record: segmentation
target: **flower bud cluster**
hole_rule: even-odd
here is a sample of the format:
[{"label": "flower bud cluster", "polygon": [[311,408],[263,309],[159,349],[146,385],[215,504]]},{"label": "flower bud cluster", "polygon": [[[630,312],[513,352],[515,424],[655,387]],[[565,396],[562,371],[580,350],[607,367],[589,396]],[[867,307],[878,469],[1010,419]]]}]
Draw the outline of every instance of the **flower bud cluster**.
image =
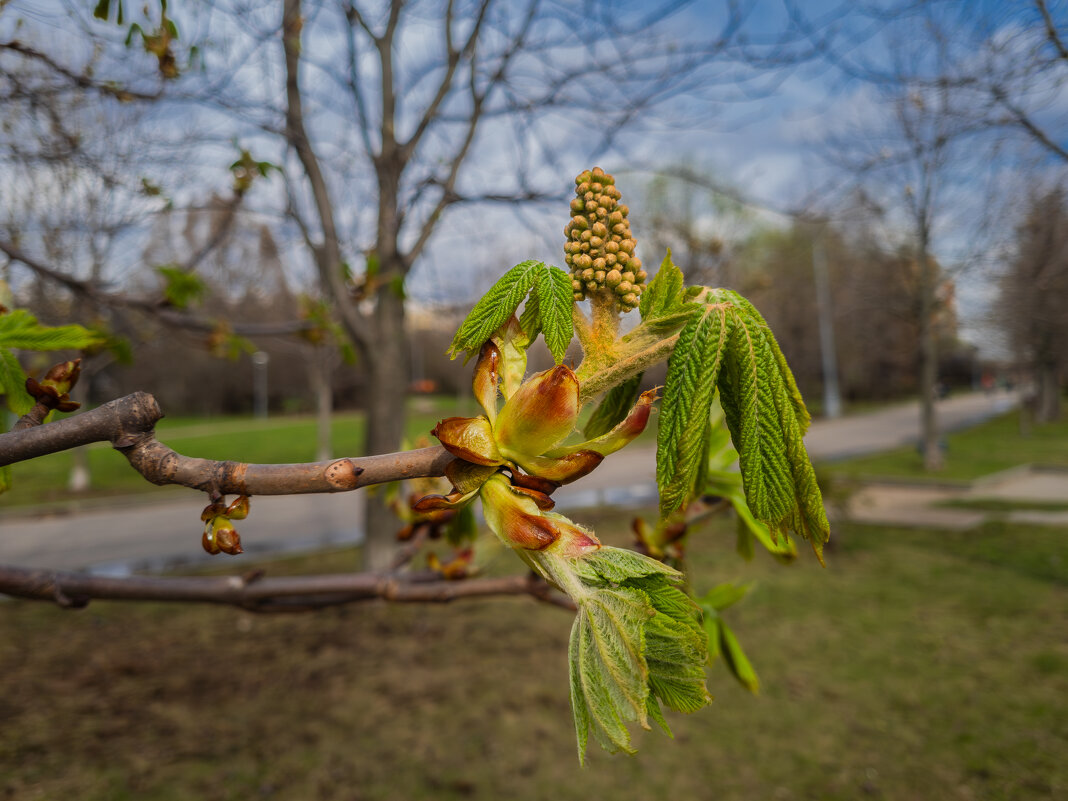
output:
[{"label": "flower bud cluster", "polygon": [[570,268],[574,300],[583,301],[588,294],[606,288],[614,293],[621,308],[626,312],[636,307],[647,277],[640,260],[635,254],[636,243],[627,220],[629,208],[620,202],[621,194],[615,185],[614,178],[598,166],[576,176],[576,197],[570,204],[572,217],[565,228],[565,260]]},{"label": "flower bud cluster", "polygon": [[202,511],[201,519],[205,524],[202,539],[202,546],[207,553],[214,555],[221,552],[231,555],[243,553],[240,537],[231,521],[245,519],[249,513],[250,501],[249,496],[241,495],[227,507],[221,497],[210,504]]}]

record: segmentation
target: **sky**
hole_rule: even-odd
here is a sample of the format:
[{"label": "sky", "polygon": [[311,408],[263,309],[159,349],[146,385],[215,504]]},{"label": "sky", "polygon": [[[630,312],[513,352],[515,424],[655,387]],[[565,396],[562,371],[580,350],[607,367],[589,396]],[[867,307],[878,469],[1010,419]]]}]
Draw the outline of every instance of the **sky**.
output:
[{"label": "sky", "polygon": [[[828,136],[864,138],[886,121],[885,97],[875,84],[849,72],[891,70],[917,29],[915,20],[875,24],[857,8],[900,5],[892,1],[864,4],[818,0],[755,0],[747,9],[727,60],[705,70],[648,114],[621,131],[595,161],[632,184],[623,187],[637,216],[643,187],[655,168],[683,164],[697,168],[767,213],[759,217],[768,224],[782,224],[790,218],[774,213],[806,207],[832,211],[855,180],[828,156]],[[426,294],[468,301],[494,273],[530,256],[560,261],[562,221],[554,206],[479,206],[448,212],[413,276],[432,289]],[[309,4],[305,48],[309,105],[324,159],[330,165],[345,227],[351,231],[355,258],[373,227],[373,204],[366,203],[370,173],[358,155],[361,145],[343,96],[331,85],[331,73],[347,56],[331,4]],[[171,5],[185,40],[202,42],[213,69],[225,64],[236,77],[220,90],[229,103],[276,105],[282,72],[270,32],[278,3],[233,0],[233,7],[245,8],[239,36],[232,17]],[[172,186],[176,205],[195,203],[208,189],[225,193],[230,180],[224,166],[234,154],[233,137],[265,159],[283,160],[286,156],[256,125],[271,125],[271,115],[247,113],[240,123],[227,111],[176,101],[155,116],[155,140],[168,143],[208,132],[211,136],[178,179],[161,167],[160,182]],[[540,140],[553,142],[551,153],[532,150],[524,134],[499,124],[477,141],[471,169],[459,186],[472,191],[514,175],[517,164],[538,187],[561,186],[588,164],[596,139],[575,134],[582,128],[564,109],[535,123]],[[990,197],[1021,192],[1021,173],[1044,159],[1020,141],[972,175],[954,175],[935,250],[945,264],[970,260],[978,225],[989,233]],[[107,29],[89,19],[93,3],[76,0],[15,0],[0,10],[0,38],[18,37],[51,48],[76,65],[88,57],[84,28]],[[569,30],[582,25],[577,13],[608,14],[684,43],[706,41],[722,32],[728,5],[714,0],[671,3],[661,19],[646,19],[648,2],[548,3],[546,7]],[[963,0],[938,3],[940,18],[960,26],[960,47],[980,37],[1009,42],[1036,19],[1029,3]],[[402,95],[401,125],[415,124],[404,112],[426,94],[440,41],[440,3],[416,5],[415,20],[398,45],[397,61],[412,78],[409,95]],[[957,294],[966,334],[981,342],[992,285],[986,267],[959,274]],[[1068,79],[1057,89],[1040,92],[1030,100],[1039,118],[1067,139],[1068,85]],[[272,177],[249,202],[265,220],[277,220],[285,198],[281,180]],[[522,74],[534,82],[565,68],[578,53],[554,52],[555,63],[525,64]],[[121,55],[118,64],[147,70],[151,84],[151,58],[134,46]],[[875,177],[874,191],[882,191],[888,207],[901,206],[901,187]],[[471,239],[489,228],[500,236],[493,250],[471,249]],[[890,213],[887,236],[906,232],[904,217]],[[278,221],[280,238],[296,242],[295,230]],[[1066,4],[1050,4],[1057,21],[1068,18]],[[808,52],[816,39],[828,45],[822,58]],[[753,68],[752,61],[783,61],[776,69]],[[363,50],[360,69],[373,69],[373,54]],[[210,69],[205,78],[189,77],[184,87],[214,80]],[[104,34],[116,44],[124,33],[114,26]],[[495,22],[505,28],[517,24],[506,12]],[[1006,231],[1012,205],[999,211]],[[139,248],[130,246],[124,258],[136,260]],[[812,28],[800,36],[799,15]],[[432,146],[447,148],[448,135]],[[127,2],[129,15],[141,13]]]}]

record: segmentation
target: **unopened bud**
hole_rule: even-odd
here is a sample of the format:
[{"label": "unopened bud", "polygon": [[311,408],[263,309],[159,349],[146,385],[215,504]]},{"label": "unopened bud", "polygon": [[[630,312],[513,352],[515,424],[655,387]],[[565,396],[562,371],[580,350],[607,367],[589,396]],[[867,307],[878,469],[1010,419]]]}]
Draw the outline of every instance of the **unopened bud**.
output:
[{"label": "unopened bud", "polygon": [[246,518],[249,512],[250,506],[250,498],[246,495],[241,495],[231,503],[226,509],[225,516],[232,520],[241,520]]},{"label": "unopened bud", "polygon": [[231,555],[236,555],[243,552],[239,535],[229,520],[225,518],[217,518],[212,525],[215,544],[221,552]]}]

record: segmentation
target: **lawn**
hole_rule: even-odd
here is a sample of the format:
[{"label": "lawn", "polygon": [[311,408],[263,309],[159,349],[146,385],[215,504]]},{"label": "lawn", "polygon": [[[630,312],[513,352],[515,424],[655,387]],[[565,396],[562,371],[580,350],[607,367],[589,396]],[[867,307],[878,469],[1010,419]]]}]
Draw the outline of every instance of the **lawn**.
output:
[{"label": "lawn", "polygon": [[938,481],[968,481],[1023,464],[1031,463],[1068,468],[1068,421],[1031,427],[1026,433],[1021,433],[1019,412],[1011,412],[972,428],[948,435],[945,469],[935,472],[925,472],[921,457],[916,447],[907,447],[875,455],[861,457],[826,465],[824,469],[830,474],[853,478],[892,477]]},{"label": "lawn", "polygon": [[[157,425],[157,434],[160,440],[184,455],[196,457],[254,462],[282,463],[314,461],[316,454],[316,424],[313,417],[274,417],[264,421],[248,418],[165,418]],[[63,452],[13,466],[14,485],[11,491],[0,496],[0,509],[36,504],[69,501],[73,496],[65,489],[73,462],[70,452]],[[161,491],[131,469],[125,458],[104,442],[89,446],[88,453],[93,488],[79,499]],[[421,397],[410,401],[406,435],[414,442],[421,437],[426,438],[438,420],[445,416],[475,414],[477,408],[471,399]],[[333,417],[332,436],[335,452],[339,455],[361,455],[365,417],[360,413],[341,413]]]},{"label": "lawn", "polygon": [[[1055,799],[1068,795],[1068,531],[1051,529],[1014,530],[997,524],[965,535],[841,527],[823,571],[809,553],[789,568],[762,557],[746,564],[734,557],[730,521],[720,521],[691,545],[694,583],[699,590],[718,580],[755,581],[756,590],[728,615],[762,678],[762,695],[745,694],[718,665],[710,671],[714,705],[692,716],[671,715],[675,741],[655,732],[637,734],[638,756],[609,756],[592,747],[588,767],[577,767],[565,674],[570,614],[524,599],[483,600],[439,607],[367,604],[306,615],[265,617],[225,608],[97,603],[78,613],[19,601],[0,608],[0,799],[423,799],[861,799]],[[353,560],[351,552],[275,564],[272,571],[345,569]],[[626,520],[620,515],[596,523],[605,539],[626,543]],[[492,567],[511,566],[512,555],[503,552]]]}]

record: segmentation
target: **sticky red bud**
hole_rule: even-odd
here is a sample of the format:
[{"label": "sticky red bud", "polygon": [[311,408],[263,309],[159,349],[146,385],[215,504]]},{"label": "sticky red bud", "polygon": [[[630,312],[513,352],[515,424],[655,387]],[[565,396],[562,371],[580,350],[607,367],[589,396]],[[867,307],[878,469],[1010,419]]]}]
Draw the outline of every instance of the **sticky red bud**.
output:
[{"label": "sticky red bud", "polygon": [[571,368],[561,365],[555,368],[536,374],[523,383],[507,402],[499,415],[495,429],[496,438],[501,448],[516,454],[538,455],[551,448],[564,439],[575,427],[579,410],[579,383]]},{"label": "sticky red bud", "polygon": [[487,341],[482,347],[473,377],[473,390],[474,396],[491,422],[496,420],[498,388],[500,377],[500,369],[501,353],[497,346],[491,341]]},{"label": "sticky red bud", "polygon": [[476,464],[487,466],[500,465],[503,461],[494,439],[492,427],[488,419],[484,417],[467,418],[452,417],[441,420],[431,432],[451,454],[457,457]]}]

